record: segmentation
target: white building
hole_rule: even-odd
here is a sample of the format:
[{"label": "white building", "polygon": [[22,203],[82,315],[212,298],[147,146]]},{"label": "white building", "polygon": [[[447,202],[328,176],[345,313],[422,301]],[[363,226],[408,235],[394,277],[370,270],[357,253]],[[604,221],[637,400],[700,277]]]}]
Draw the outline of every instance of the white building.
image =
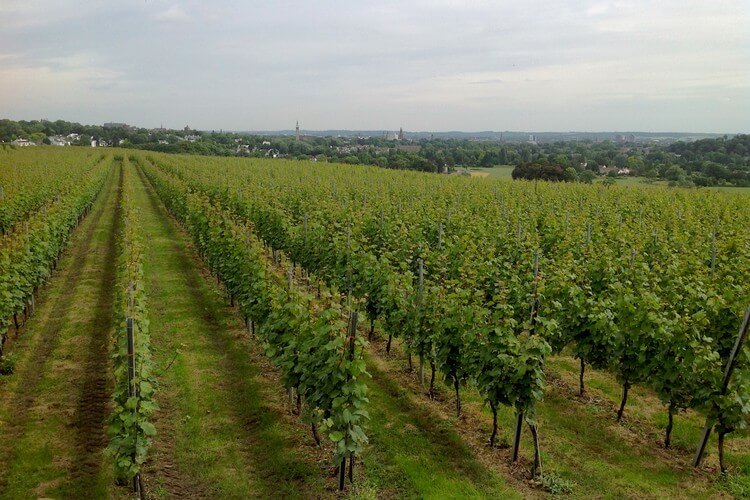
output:
[{"label": "white building", "polygon": [[50,142],[51,145],[56,146],[69,146],[71,145],[71,141],[65,136],[59,135],[55,135],[53,136],[49,136],[48,138]]}]

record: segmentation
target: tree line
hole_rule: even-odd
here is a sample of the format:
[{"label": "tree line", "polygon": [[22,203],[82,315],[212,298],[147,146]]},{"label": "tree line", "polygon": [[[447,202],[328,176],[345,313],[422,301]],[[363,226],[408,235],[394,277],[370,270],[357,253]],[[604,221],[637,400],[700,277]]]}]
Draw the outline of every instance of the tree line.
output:
[{"label": "tree line", "polygon": [[[332,137],[304,136],[301,141],[292,136],[275,136],[233,132],[156,129],[84,125],[63,121],[16,121],[0,119],[0,141],[8,142],[21,137],[42,143],[51,135],[80,134],[74,144],[89,145],[92,139],[101,139],[112,145],[163,152],[220,156],[279,157],[328,162],[371,165],[394,169],[434,172],[452,172],[460,169],[504,165],[520,167],[517,177],[589,181],[596,174],[627,170],[630,174],[657,180],[662,179],[679,186],[750,186],[750,135],[743,134],[688,142],[680,141],[664,144],[649,141],[621,143],[589,140],[544,142],[477,141],[451,138],[429,138],[399,141],[382,137]],[[541,166],[529,169],[530,164]]]}]

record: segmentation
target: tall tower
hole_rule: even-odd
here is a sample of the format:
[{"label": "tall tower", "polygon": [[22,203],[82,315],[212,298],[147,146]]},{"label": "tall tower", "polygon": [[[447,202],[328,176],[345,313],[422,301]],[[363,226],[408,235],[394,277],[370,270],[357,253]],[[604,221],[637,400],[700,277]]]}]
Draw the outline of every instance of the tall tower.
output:
[{"label": "tall tower", "polygon": [[400,128],[398,135],[398,139],[399,141],[403,141],[404,138],[403,133],[403,128]]},{"label": "tall tower", "polygon": [[297,120],[296,124],[296,128],[295,131],[296,141],[300,141],[300,134],[299,123]]}]

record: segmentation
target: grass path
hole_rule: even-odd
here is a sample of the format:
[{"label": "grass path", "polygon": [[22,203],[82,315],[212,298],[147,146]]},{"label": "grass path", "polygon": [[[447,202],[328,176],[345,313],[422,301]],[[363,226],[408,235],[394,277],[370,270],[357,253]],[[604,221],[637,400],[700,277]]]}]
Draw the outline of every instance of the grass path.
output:
[{"label": "grass path", "polygon": [[[373,378],[368,384],[370,391],[370,401],[369,410],[371,418],[368,428],[370,443],[362,456],[366,472],[362,492],[376,498],[390,497],[405,498],[521,498],[522,494],[509,485],[508,481],[497,472],[485,466],[455,430],[449,420],[443,419],[406,390],[384,370],[373,358],[368,361],[368,369]],[[514,486],[521,491],[530,492],[518,481]]]},{"label": "grass path", "polygon": [[40,294],[36,315],[31,318],[13,347],[18,360],[15,374],[0,380],[0,483],[0,498],[56,497],[76,498],[105,496],[112,475],[103,453],[107,443],[105,421],[109,413],[109,399],[112,385],[109,357],[109,339],[113,327],[112,312],[118,198],[122,171],[116,162],[90,214],[76,231],[50,283]]},{"label": "grass path", "polygon": [[328,496],[331,481],[326,481],[328,462],[319,460],[319,452],[305,432],[285,411],[281,389],[271,370],[248,339],[234,310],[227,306],[217,287],[207,280],[181,231],[168,215],[145,178],[139,172],[136,177],[135,200],[140,209],[147,245],[144,264],[147,280],[152,348],[159,378],[157,401],[160,407],[153,419],[157,432],[143,476],[149,498],[186,496],[191,498],[314,497]]}]

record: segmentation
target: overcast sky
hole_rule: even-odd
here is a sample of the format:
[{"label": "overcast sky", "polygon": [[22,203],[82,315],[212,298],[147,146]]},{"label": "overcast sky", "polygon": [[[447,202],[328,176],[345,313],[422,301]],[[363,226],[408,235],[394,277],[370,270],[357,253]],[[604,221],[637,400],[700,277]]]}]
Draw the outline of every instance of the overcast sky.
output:
[{"label": "overcast sky", "polygon": [[750,0],[514,1],[383,0],[371,1],[227,1],[97,0],[89,2],[68,1],[0,0],[0,117],[19,119],[63,119],[95,124],[113,120],[137,125],[236,130],[290,129],[298,119],[302,129],[454,130],[750,132]]}]

